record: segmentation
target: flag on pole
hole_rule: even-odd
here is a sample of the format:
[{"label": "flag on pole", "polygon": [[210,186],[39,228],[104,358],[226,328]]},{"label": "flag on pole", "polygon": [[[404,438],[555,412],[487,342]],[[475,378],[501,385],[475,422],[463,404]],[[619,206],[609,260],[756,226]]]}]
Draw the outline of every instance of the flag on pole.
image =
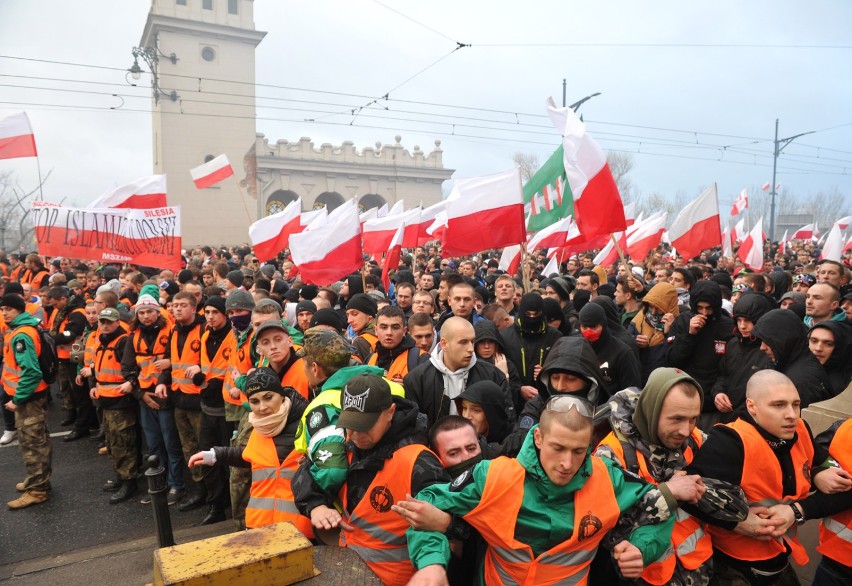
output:
[{"label": "flag on pole", "polygon": [[404,238],[406,247],[412,247],[425,244],[429,241],[431,237],[427,230],[434,222],[437,215],[441,212],[445,210],[445,201],[441,201],[433,205],[421,210],[417,223],[406,226],[406,233]]},{"label": "flag on pole", "polygon": [[21,112],[0,120],[0,159],[7,159],[38,156],[33,132],[26,112]]},{"label": "flag on pole", "polygon": [[718,246],[721,242],[721,233],[716,184],[714,183],[691,202],[680,212],[672,224],[669,233],[672,245],[677,248],[681,256],[685,259],[691,259],[699,255],[702,250]]},{"label": "flag on pole", "polygon": [[573,214],[581,233],[588,237],[626,230],[624,207],[604,153],[587,132],[583,123],[570,108],[556,108],[552,98],[548,98],[546,106],[552,123],[562,134],[564,163],[567,180],[573,200],[574,209]]},{"label": "flag on pole", "polygon": [[787,251],[787,242],[788,230],[785,230],[785,232],[779,244],[778,249],[778,253],[781,254],[785,254]]},{"label": "flag on pole", "polygon": [[631,259],[638,260],[644,259],[650,251],[658,246],[662,238],[666,223],[667,217],[667,213],[663,212],[658,212],[646,219],[640,224],[634,224],[632,231],[628,233],[626,240],[626,247],[625,252],[630,255]]},{"label": "flag on pole", "polygon": [[303,229],[310,229],[322,224],[328,216],[327,207],[323,206],[319,208],[301,213],[300,220],[300,224]]},{"label": "flag on pole", "polygon": [[768,191],[771,185],[772,184],[768,181],[761,186],[761,190],[766,191]]},{"label": "flag on pole", "polygon": [[498,248],[525,241],[526,236],[523,199],[519,168],[513,168],[507,171],[484,176],[457,180],[455,186],[461,197],[446,201],[447,224],[442,240],[444,253],[450,256],[459,256],[492,248]]},{"label": "flag on pole", "polygon": [[86,207],[89,209],[119,208],[124,209],[147,209],[167,207],[167,184],[165,175],[154,175],[138,179],[131,183],[119,187],[97,199]]},{"label": "flag on pole", "polygon": [[821,251],[820,260],[832,260],[838,262],[842,262],[844,243],[839,223],[835,222],[827,236]]},{"label": "flag on pole", "polygon": [[763,260],[762,217],[755,225],[743,242],[737,252],[737,255],[747,267],[755,271],[763,271]]},{"label": "flag on pole", "polygon": [[226,155],[222,154],[207,162],[199,166],[194,168],[190,171],[193,181],[198,189],[203,189],[211,186],[233,175],[233,170]]},{"label": "flag on pole", "polygon": [[548,263],[542,271],[542,275],[548,276],[554,274],[558,275],[559,271],[559,265],[558,256],[559,255],[555,254],[550,257],[550,259]]},{"label": "flag on pole", "polygon": [[804,226],[800,228],[792,235],[792,239],[797,240],[804,240],[813,239],[819,233],[815,229],[815,224],[811,223]]},{"label": "flag on pole", "polygon": [[636,203],[632,202],[624,205],[624,212],[626,224],[628,228],[635,223],[635,211]]},{"label": "flag on pole", "polygon": [[293,261],[299,268],[303,282],[320,285],[327,285],[360,268],[363,264],[360,237],[360,225],[357,205],[354,199],[341,205],[328,215],[323,225],[290,236],[290,250]]},{"label": "flag on pole", "polygon": [[527,221],[527,229],[531,232],[536,232],[573,213],[573,200],[570,193],[564,193],[567,188],[565,170],[563,159],[563,147],[560,145],[542,166],[527,182],[523,188],[524,203],[530,206],[530,215]]},{"label": "flag on pole", "polygon": [[731,236],[727,229],[722,233],[722,254],[727,258],[733,258],[733,251],[732,247]]},{"label": "flag on pole", "polygon": [[565,245],[568,241],[581,235],[579,230],[574,222],[572,216],[560,220],[536,233],[527,245],[527,252],[531,253],[537,249],[544,248],[557,248]]},{"label": "flag on pole", "polygon": [[510,275],[514,275],[517,271],[520,265],[521,255],[521,245],[519,244],[504,247],[498,265],[498,269],[502,270]]},{"label": "flag on pole", "polygon": [[737,215],[749,207],[748,197],[748,193],[747,188],[744,188],[734,202],[730,215],[733,216]]},{"label": "flag on pole", "polygon": [[290,235],[302,232],[301,217],[301,197],[290,203],[280,212],[260,219],[249,226],[249,236],[256,256],[262,261],[274,259],[283,250],[288,247]]},{"label": "flag on pole", "polygon": [[416,208],[407,212],[371,219],[362,223],[362,237],[363,249],[365,253],[380,253],[387,252],[398,228],[401,226],[405,227],[408,222],[415,222],[419,219],[420,210]]},{"label": "flag on pole", "polygon": [[841,230],[846,230],[852,222],[852,216],[847,216],[837,220],[836,222]]},{"label": "flag on pole", "polygon": [[742,241],[746,235],[747,231],[745,227],[745,218],[741,218],[735,225],[731,233],[731,238],[732,242]]},{"label": "flag on pole", "polygon": [[399,264],[405,228],[405,224],[401,223],[395,232],[390,242],[387,254],[384,259],[383,263],[381,279],[386,292],[390,291],[390,284],[389,271],[397,268]]}]

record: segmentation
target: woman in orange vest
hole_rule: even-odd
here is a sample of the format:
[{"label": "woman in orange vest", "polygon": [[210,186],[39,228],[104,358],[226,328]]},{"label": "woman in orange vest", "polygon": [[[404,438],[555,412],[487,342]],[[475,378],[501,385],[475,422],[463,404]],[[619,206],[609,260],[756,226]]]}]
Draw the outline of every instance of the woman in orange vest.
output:
[{"label": "woman in orange vest", "polygon": [[295,435],[307,402],[300,394],[290,387],[282,387],[277,375],[272,369],[260,366],[247,377],[245,389],[251,411],[248,418],[253,427],[248,443],[245,447],[215,447],[210,450],[197,453],[190,458],[189,466],[205,465],[212,466],[217,464],[245,468],[250,467],[252,471],[250,498],[246,512],[246,527],[253,528],[288,521],[293,523],[307,538],[314,538],[310,519],[299,514],[294,503],[291,481],[299,465],[300,453],[294,450]]},{"label": "woman in orange vest", "polygon": [[[852,585],[852,490],[848,487],[852,484],[850,472],[852,468],[852,419],[847,419],[834,425],[814,440],[818,443],[829,442],[829,463],[833,466],[839,466],[846,483],[839,482],[835,494],[825,495],[818,499],[826,501],[818,512],[813,510],[808,503],[800,503],[805,518],[816,518],[824,516],[820,526],[820,544],[817,549],[823,556],[814,576],[813,586]],[[840,512],[829,512],[828,507]]]}]

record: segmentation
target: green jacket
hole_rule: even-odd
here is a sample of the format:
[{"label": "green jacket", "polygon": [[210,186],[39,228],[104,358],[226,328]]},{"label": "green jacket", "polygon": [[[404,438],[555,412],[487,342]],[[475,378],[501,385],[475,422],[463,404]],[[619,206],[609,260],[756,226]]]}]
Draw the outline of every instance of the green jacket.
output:
[{"label": "green jacket", "polygon": [[[12,337],[10,344],[18,367],[22,372],[12,400],[15,405],[23,404],[32,398],[39,384],[43,381],[43,377],[35,347],[30,336],[23,332],[19,332]],[[18,315],[9,325],[10,331],[22,326],[39,327],[39,321],[27,312]]]},{"label": "green jacket", "polygon": [[[526,471],[524,494],[515,529],[515,539],[530,546],[536,557],[572,535],[574,523],[573,493],[582,487],[592,468],[589,451],[582,468],[565,487],[554,486],[542,468],[533,439],[535,426],[527,435],[517,458]],[[630,531],[628,540],[641,551],[646,564],[658,559],[669,546],[675,520],[658,489],[634,477],[626,476],[607,459],[602,459],[608,470],[618,505],[622,513],[634,506],[657,511],[646,520],[650,523]],[[435,484],[421,491],[416,497],[458,517],[463,517],[479,505],[491,461],[477,463],[469,478],[460,477],[452,484]],[[444,534],[408,529],[407,534],[409,554],[414,565],[417,569],[436,564],[446,566],[450,558],[449,542]]]}]

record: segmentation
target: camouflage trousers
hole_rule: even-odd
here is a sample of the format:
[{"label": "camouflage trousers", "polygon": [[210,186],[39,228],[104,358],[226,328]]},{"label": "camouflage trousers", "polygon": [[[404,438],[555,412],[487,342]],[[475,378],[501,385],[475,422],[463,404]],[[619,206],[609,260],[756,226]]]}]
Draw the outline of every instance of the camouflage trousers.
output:
[{"label": "camouflage trousers", "polygon": [[[245,529],[245,514],[250,495],[252,474],[250,468],[230,467],[230,496],[233,518],[239,530]],[[249,413],[244,409],[236,433],[230,443],[232,447],[245,447],[253,430],[252,426],[248,420]]]},{"label": "camouflage trousers", "polygon": [[42,392],[40,397],[23,404],[16,406],[15,419],[19,444],[27,475],[24,481],[24,490],[50,490],[52,447],[47,424],[47,417],[48,413],[46,392]]},{"label": "camouflage trousers", "polygon": [[[201,423],[201,411],[188,410],[183,408],[175,407],[174,410],[175,422],[180,440],[184,457],[186,462],[195,454],[200,451],[200,446],[199,442]],[[195,483],[202,483],[204,474],[201,466],[196,466],[190,469],[192,478]]]},{"label": "camouflage trousers", "polygon": [[118,477],[122,480],[135,480],[139,472],[138,433],[138,418],[136,406],[128,408],[103,410],[103,419],[104,437],[111,463]]},{"label": "camouflage trousers", "polygon": [[59,360],[58,365],[56,382],[58,383],[63,409],[69,416],[76,416],[76,410],[74,400],[74,392],[73,387],[76,374],[76,365],[67,360]]}]

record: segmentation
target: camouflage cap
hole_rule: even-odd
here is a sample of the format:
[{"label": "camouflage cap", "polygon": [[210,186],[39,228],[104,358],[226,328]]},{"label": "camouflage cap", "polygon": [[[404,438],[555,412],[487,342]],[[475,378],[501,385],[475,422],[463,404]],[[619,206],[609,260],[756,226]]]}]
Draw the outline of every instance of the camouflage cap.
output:
[{"label": "camouflage cap", "polygon": [[329,329],[316,327],[305,330],[303,347],[296,354],[301,357],[306,357],[324,367],[342,368],[349,365],[354,350],[345,338]]}]

